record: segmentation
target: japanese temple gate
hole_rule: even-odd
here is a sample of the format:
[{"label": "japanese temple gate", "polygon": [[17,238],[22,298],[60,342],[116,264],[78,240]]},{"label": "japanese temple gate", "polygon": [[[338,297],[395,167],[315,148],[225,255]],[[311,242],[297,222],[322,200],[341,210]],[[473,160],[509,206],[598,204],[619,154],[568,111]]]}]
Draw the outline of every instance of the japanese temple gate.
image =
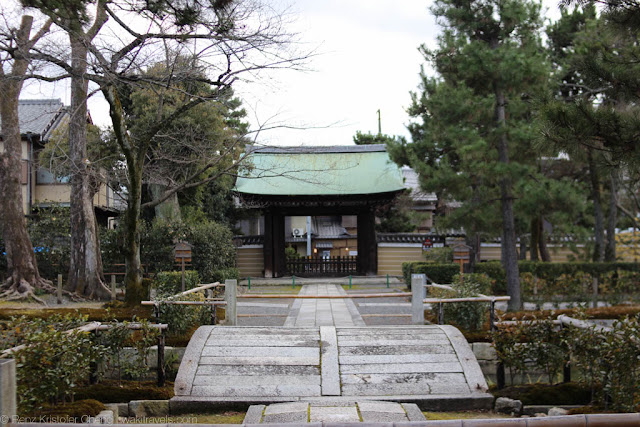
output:
[{"label": "japanese temple gate", "polygon": [[357,274],[374,275],[378,272],[378,250],[375,229],[375,213],[377,208],[391,203],[399,192],[404,190],[402,172],[390,159],[384,145],[363,145],[358,146],[304,147],[284,147],[255,149],[250,155],[251,167],[245,168],[238,179],[234,190],[244,206],[248,208],[260,209],[264,215],[263,264],[264,277],[280,277],[287,274],[285,254],[285,216],[357,215]]}]

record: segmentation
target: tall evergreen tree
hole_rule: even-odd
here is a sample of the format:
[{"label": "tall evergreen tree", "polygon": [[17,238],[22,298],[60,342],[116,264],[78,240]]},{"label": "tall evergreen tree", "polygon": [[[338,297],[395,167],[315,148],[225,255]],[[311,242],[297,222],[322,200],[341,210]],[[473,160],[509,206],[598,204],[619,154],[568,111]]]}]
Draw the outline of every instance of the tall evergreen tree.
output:
[{"label": "tall evergreen tree", "polygon": [[[421,181],[427,188],[436,187],[451,198],[468,201],[458,213],[466,223],[467,232],[474,234],[499,228],[502,241],[502,262],[506,272],[510,311],[521,307],[514,205],[514,182],[529,169],[518,160],[527,158],[531,151],[531,142],[535,134],[528,100],[546,81],[548,67],[538,34],[541,24],[539,4],[525,0],[436,0],[432,10],[443,29],[435,51],[422,46],[422,53],[438,74],[438,78],[430,78],[422,71],[422,94],[413,94],[410,115],[423,120],[410,126],[414,144],[404,145],[405,153],[398,157],[397,150],[390,150],[397,159],[404,157],[421,174]],[[499,216],[495,215],[495,202],[499,202]]]}]

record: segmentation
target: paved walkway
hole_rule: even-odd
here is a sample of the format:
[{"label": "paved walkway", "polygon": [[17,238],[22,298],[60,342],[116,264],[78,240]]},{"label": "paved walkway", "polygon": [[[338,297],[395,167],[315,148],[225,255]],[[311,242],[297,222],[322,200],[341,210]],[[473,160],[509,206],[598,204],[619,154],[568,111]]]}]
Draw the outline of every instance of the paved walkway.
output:
[{"label": "paved walkway", "polygon": [[[342,299],[296,299],[292,305],[291,310],[284,324],[285,327],[341,326],[365,326],[365,323],[352,299],[346,298]],[[340,285],[328,284],[314,284],[312,285],[304,285],[298,295],[348,295]]]}]

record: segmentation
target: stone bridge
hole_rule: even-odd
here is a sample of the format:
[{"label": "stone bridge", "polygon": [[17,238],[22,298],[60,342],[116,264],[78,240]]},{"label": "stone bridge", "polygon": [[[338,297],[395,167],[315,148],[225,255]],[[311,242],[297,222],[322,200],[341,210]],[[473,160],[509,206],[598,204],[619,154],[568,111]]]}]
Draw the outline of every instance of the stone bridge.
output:
[{"label": "stone bridge", "polygon": [[326,326],[313,327],[256,327],[204,326],[199,328],[193,336],[185,352],[175,383],[175,396],[171,401],[172,412],[224,406],[246,406],[250,404],[304,401],[358,402],[372,400],[415,403],[424,410],[489,409],[494,399],[487,391],[487,384],[469,344],[458,330],[451,326],[430,325],[424,326]]}]

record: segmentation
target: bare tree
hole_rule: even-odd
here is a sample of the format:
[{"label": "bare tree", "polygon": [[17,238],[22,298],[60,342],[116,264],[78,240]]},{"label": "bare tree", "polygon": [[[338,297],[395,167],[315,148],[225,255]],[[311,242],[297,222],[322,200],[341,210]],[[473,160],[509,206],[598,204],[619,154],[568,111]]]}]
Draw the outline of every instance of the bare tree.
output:
[{"label": "bare tree", "polygon": [[22,171],[22,147],[18,111],[18,101],[26,76],[31,73],[31,65],[30,50],[49,30],[52,21],[47,21],[32,38],[33,17],[24,15],[18,28],[8,28],[7,34],[3,34],[0,61],[0,113],[4,151],[0,153],[0,216],[7,255],[9,279],[2,285],[2,299],[32,298],[43,302],[34,295],[34,288],[55,289],[50,282],[40,277],[34,252],[26,227],[26,220],[24,215],[21,179]]}]

